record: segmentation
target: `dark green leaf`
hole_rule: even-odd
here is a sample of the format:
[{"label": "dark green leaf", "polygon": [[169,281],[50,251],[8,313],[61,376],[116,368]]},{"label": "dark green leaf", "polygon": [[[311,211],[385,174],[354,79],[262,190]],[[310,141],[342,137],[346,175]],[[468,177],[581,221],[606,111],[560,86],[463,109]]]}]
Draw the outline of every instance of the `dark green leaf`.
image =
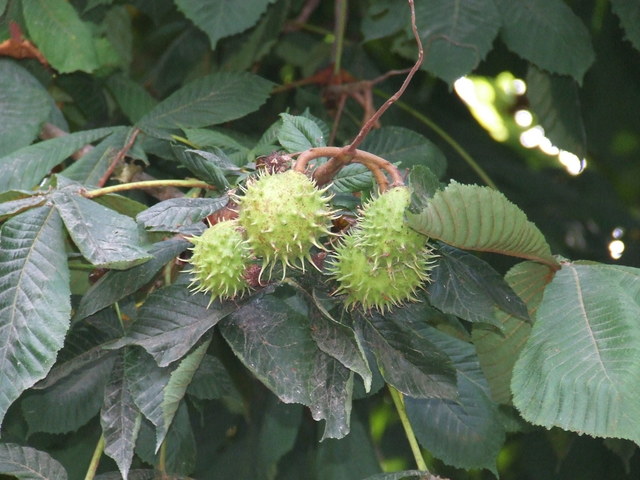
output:
[{"label": "dark green leaf", "polygon": [[113,161],[115,156],[125,143],[130,129],[127,127],[117,127],[112,134],[103,140],[94,148],[61,172],[62,176],[86,185],[97,185]]},{"label": "dark green leaf", "polygon": [[44,206],[29,210],[8,220],[0,231],[0,325],[5,333],[0,338],[0,383],[2,390],[0,401],[0,423],[11,404],[27,389],[46,376],[55,361],[57,353],[62,346],[68,328],[71,309],[70,303],[69,274],[65,249],[62,220],[56,210],[50,207]]},{"label": "dark green leaf", "polygon": [[252,74],[244,72],[236,73],[225,72],[212,74],[189,83],[160,103],[142,118],[136,125],[143,130],[152,133],[157,130],[184,128],[197,128],[221,123],[236,119],[256,110],[262,105],[269,95],[272,86],[271,82]]},{"label": "dark green leaf", "polygon": [[346,166],[339,171],[334,178],[331,187],[332,190],[338,192],[357,192],[369,190],[373,184],[373,177],[371,171],[365,166],[359,163],[354,163]]},{"label": "dark green leaf", "polygon": [[218,149],[218,155],[208,152],[188,149],[176,145],[173,149],[179,161],[184,165],[198,178],[214,186],[221,191],[225,191],[229,187],[229,183],[224,175],[230,170],[237,174],[239,170],[226,156],[222,151]]},{"label": "dark green leaf", "polygon": [[375,475],[368,477],[363,480],[446,480],[440,477],[430,474],[429,472],[416,470],[405,470],[407,471],[388,473],[383,473]]},{"label": "dark green leaf", "polygon": [[67,73],[79,70],[87,72],[93,72],[99,65],[90,27],[79,18],[78,14],[71,4],[64,0],[31,0],[23,3],[23,13],[31,38],[52,66],[60,73]]},{"label": "dark green leaf", "polygon": [[213,2],[203,2],[199,0],[174,0],[177,6],[191,21],[208,35],[211,45],[211,49],[215,50],[217,44],[220,39],[243,31],[255,25],[268,6],[273,0],[254,0],[250,2],[239,2],[232,0],[220,0]]},{"label": "dark green leaf", "polygon": [[61,464],[47,453],[35,449],[30,447],[26,447],[10,443],[0,443],[0,473],[12,476],[20,480],[67,480],[67,473]]},{"label": "dark green leaf", "polygon": [[104,399],[100,414],[100,418],[103,435],[105,439],[105,453],[115,461],[123,477],[127,478],[133,457],[135,444],[139,432],[141,421],[141,415],[135,405],[129,387],[128,380],[125,376],[122,357],[118,357],[114,366],[109,383],[105,386]]},{"label": "dark green leaf", "polygon": [[183,129],[189,141],[199,147],[218,147],[224,150],[234,150],[245,153],[249,151],[249,148],[237,139],[217,130],[203,129]]},{"label": "dark green leaf", "polygon": [[46,91],[28,71],[24,69],[15,62],[2,59],[0,63],[0,108],[2,112],[2,122],[0,122],[0,158],[22,147],[29,145],[37,136],[43,123],[48,119],[51,108],[51,100]]},{"label": "dark green leaf", "polygon": [[438,248],[439,257],[436,265],[431,274],[432,282],[427,289],[431,304],[445,313],[452,314],[470,322],[489,323],[498,327],[502,325],[494,318],[495,310],[499,309],[520,319],[529,320],[526,305],[496,271],[486,262],[471,254],[441,243]]},{"label": "dark green leaf", "polygon": [[145,90],[143,86],[135,82],[123,74],[115,74],[108,78],[106,84],[122,111],[132,123],[136,122],[149,112],[159,103]]},{"label": "dark green leaf", "polygon": [[509,49],[543,69],[554,73],[572,75],[579,83],[595,58],[588,30],[579,18],[563,0],[532,0],[525,2],[516,2],[509,0],[496,0],[495,4],[498,8],[502,21],[501,38]]},{"label": "dark green leaf", "polygon": [[234,311],[237,307],[231,302],[214,302],[209,305],[210,297],[202,293],[192,294],[188,289],[188,279],[185,275],[173,284],[157,291],[152,294],[140,309],[138,317],[125,337],[113,344],[110,348],[118,348],[125,345],[139,345],[152,355],[158,364],[163,367],[183,357],[201,338],[208,331],[222,319]]},{"label": "dark green leaf", "polygon": [[228,197],[223,196],[214,198],[178,198],[166,200],[158,203],[141,213],[136,218],[137,222],[143,225],[146,229],[151,231],[172,232],[179,232],[185,227],[191,226],[195,223],[200,222],[211,214],[224,207],[228,201]]},{"label": "dark green leaf", "polygon": [[311,334],[309,318],[274,295],[261,292],[219,324],[222,334],[235,353],[252,372],[285,403],[301,403],[308,406],[314,419],[326,421],[323,438],[340,438],[348,434],[351,402],[352,377],[349,370],[336,360],[319,349]]},{"label": "dark green leaf", "polygon": [[[361,326],[364,339],[375,355],[380,371],[387,382],[401,392],[419,398],[444,398],[453,399],[457,398],[456,383],[456,373],[449,357],[427,338],[418,335],[403,326],[403,319],[421,315],[419,310],[430,307],[423,305],[412,305],[396,309],[384,317],[373,311],[357,321]],[[388,320],[393,315],[394,321]]]},{"label": "dark green leaf", "polygon": [[410,21],[410,13],[406,4],[392,0],[380,0],[370,4],[368,8],[367,13],[362,19],[361,30],[365,41],[369,41],[388,36],[403,30]]},{"label": "dark green leaf", "polygon": [[440,149],[432,142],[420,134],[406,128],[390,126],[371,131],[360,148],[375,154],[397,165],[402,169],[410,169],[419,165],[429,168],[439,179],[444,175],[446,168],[446,158]]},{"label": "dark green leaf", "polygon": [[54,202],[72,239],[84,257],[95,266],[116,269],[126,269],[146,261],[151,258],[148,252],[141,247],[136,223],[129,217],[120,214],[80,195],[61,191],[54,195]]},{"label": "dark green leaf", "polygon": [[300,152],[315,147],[326,146],[326,142],[324,134],[318,125],[312,120],[306,117],[300,116],[295,116],[284,113],[280,115],[283,123],[278,131],[277,137],[279,142],[288,153]]},{"label": "dark green leaf", "polygon": [[26,147],[0,158],[0,170],[3,174],[0,178],[0,192],[19,189],[31,189],[41,181],[50,171],[54,167],[78,150],[90,143],[113,133],[119,127],[111,127],[93,130],[83,131],[44,141]]},{"label": "dark green leaf", "polygon": [[498,407],[489,399],[489,388],[480,368],[473,346],[467,343],[449,336],[425,324],[420,327],[420,319],[414,319],[413,324],[419,332],[429,339],[452,359],[457,372],[457,384],[459,396],[455,401],[444,399],[425,399],[405,398],[406,410],[417,438],[424,447],[447,464],[466,469],[479,468],[489,469],[497,476],[496,460],[505,438],[505,433],[499,418]]},{"label": "dark green leaf", "polygon": [[611,7],[613,11],[619,18],[622,26],[625,32],[626,39],[629,40],[636,50],[640,50],[640,4],[633,2],[629,2],[625,0],[611,0]]},{"label": "dark green leaf", "polygon": [[[126,70],[130,66],[132,59],[133,36],[132,27],[132,18],[127,8],[123,4],[109,9],[105,15],[101,25],[101,29],[104,33],[106,38],[98,40],[104,43],[114,56],[113,66],[119,66]],[[100,62],[103,66],[106,63],[101,57]],[[129,118],[133,122],[136,120]],[[98,51],[99,56],[101,51]]]},{"label": "dark green leaf", "polygon": [[242,402],[240,394],[234,385],[232,380],[227,370],[219,359],[211,355],[205,355],[188,388],[187,393],[195,398],[208,400],[217,399],[224,397],[230,397],[238,403]]},{"label": "dark green leaf", "polygon": [[549,74],[531,65],[526,76],[527,90],[527,96],[530,102],[531,109],[545,131],[545,136],[549,138],[556,147],[570,152],[582,159],[586,154],[586,133],[582,118],[581,107],[578,95],[578,86],[573,78]]},{"label": "dark green leaf", "polygon": [[349,435],[339,440],[333,439],[325,440],[319,445],[315,465],[315,478],[322,480],[348,480],[359,479],[380,471],[378,459],[368,431],[358,417],[354,416],[351,423],[351,431]]},{"label": "dark green leaf", "polygon": [[[76,430],[86,423],[98,413],[103,403],[104,391],[114,364],[114,355],[101,357],[76,369],[72,372],[47,389],[30,392],[21,402],[22,411],[31,432],[64,433]],[[55,415],[50,414],[55,411]]]},{"label": "dark green leaf", "polygon": [[453,181],[443,190],[436,193],[425,209],[416,214],[408,212],[407,217],[410,226],[425,235],[459,248],[500,253],[538,261],[556,268],[557,262],[551,254],[549,246],[542,234],[533,223],[529,222],[524,212],[507,200],[503,194],[490,188],[473,185],[464,185]]},{"label": "dark green leaf", "polygon": [[[500,27],[500,17],[493,0],[478,0],[474,1],[454,0],[429,0],[416,3],[416,22],[426,53],[422,68],[450,83],[474,70],[490,50]],[[412,43],[408,50],[407,54],[415,58],[416,50],[411,36]]]},{"label": "dark green leaf", "polygon": [[638,321],[640,314],[640,269],[595,264],[585,265],[565,263],[546,288],[531,334],[513,370],[512,388],[514,404],[528,422],[547,427],[557,426],[564,429],[604,437],[625,438],[638,443],[640,439],[640,405],[637,401],[640,383],[640,330]]},{"label": "dark green leaf", "polygon": [[175,238],[153,244],[148,253],[153,257],[149,261],[124,271],[109,271],[87,291],[81,300],[74,317],[76,321],[87,317],[133,293],[151,281],[161,268],[187,248],[189,244],[186,240]]},{"label": "dark green leaf", "polygon": [[[480,325],[474,325],[472,332],[472,338],[484,373],[491,388],[491,395],[494,401],[504,404],[511,404],[511,380],[513,367],[531,332],[531,325],[514,316],[497,309],[495,316],[500,325],[500,332],[485,328]],[[534,321],[536,312],[542,298],[545,286],[552,279],[552,272],[546,266],[532,262],[522,262],[513,267],[505,276],[505,280],[526,304],[530,318]]]}]

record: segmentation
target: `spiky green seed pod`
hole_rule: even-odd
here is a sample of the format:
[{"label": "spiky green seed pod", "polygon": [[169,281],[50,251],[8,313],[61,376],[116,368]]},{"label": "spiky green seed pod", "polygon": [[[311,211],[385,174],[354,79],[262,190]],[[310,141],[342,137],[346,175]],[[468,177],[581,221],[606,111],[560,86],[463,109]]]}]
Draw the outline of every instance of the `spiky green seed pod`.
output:
[{"label": "spiky green seed pod", "polygon": [[241,293],[249,287],[244,277],[245,270],[249,265],[251,250],[249,245],[240,232],[237,220],[228,220],[217,223],[204,231],[203,235],[189,239],[195,245],[190,248],[192,255],[190,260],[192,277],[192,291],[210,293],[211,297],[210,303],[217,298],[225,299],[232,298]]},{"label": "spiky green seed pod", "polygon": [[360,239],[358,235],[348,235],[343,243],[336,249],[333,261],[329,267],[330,274],[335,277],[339,285],[336,294],[346,294],[345,304],[349,309],[359,305],[365,310],[376,309],[383,313],[392,307],[400,305],[406,301],[416,301],[416,292],[428,278],[429,259],[427,255],[418,255],[410,257],[410,263],[405,263],[401,257],[397,256],[388,257],[382,262],[365,249],[356,246]]},{"label": "spiky green seed pod", "polygon": [[330,259],[328,270],[338,283],[337,294],[346,294],[345,303],[349,308],[360,304],[366,311],[375,308],[382,312],[406,301],[416,301],[415,293],[429,278],[429,273],[434,255],[426,245],[426,238],[408,227],[404,221],[404,213],[410,202],[410,190],[406,187],[396,187],[380,195],[365,206],[359,224],[345,238]]},{"label": "spiky green seed pod", "polygon": [[333,213],[328,205],[330,197],[324,195],[326,189],[319,190],[307,176],[292,169],[283,173],[263,174],[246,186],[244,195],[235,199],[239,205],[239,214],[238,219],[245,232],[246,237],[255,255],[263,259],[263,271],[269,265],[271,272],[275,264],[281,263],[283,267],[283,279],[288,266],[299,266],[304,270],[304,258],[309,259],[311,246],[315,246],[322,249],[320,238],[329,234]]}]

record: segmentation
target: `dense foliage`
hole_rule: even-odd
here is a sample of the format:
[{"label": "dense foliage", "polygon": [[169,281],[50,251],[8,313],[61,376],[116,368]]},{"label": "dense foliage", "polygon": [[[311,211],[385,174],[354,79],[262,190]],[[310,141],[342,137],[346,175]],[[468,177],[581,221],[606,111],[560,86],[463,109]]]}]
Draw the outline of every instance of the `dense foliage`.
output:
[{"label": "dense foliage", "polygon": [[[71,0],[0,0],[0,477],[63,479],[382,479],[423,478],[479,479],[638,478],[640,431],[640,232],[638,220],[640,164],[640,5],[622,0],[455,0],[391,0]],[[374,203],[408,185],[411,199]],[[259,179],[287,179],[266,194]]]}]

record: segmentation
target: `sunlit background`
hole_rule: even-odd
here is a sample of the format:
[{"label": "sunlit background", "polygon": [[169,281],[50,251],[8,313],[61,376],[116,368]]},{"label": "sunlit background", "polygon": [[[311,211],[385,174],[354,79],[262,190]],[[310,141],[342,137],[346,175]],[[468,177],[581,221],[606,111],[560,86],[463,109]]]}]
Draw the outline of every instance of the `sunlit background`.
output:
[{"label": "sunlit background", "polygon": [[[455,92],[466,105],[473,116],[495,141],[506,143],[518,142],[525,149],[535,149],[548,158],[550,164],[563,169],[569,176],[577,176],[583,173],[588,166],[587,158],[581,158],[569,151],[558,148],[545,134],[545,130],[537,121],[534,113],[526,108],[512,108],[513,105],[519,105],[518,98],[524,96],[527,90],[526,82],[509,72],[503,72],[495,77],[467,76],[459,78],[454,84]],[[608,248],[610,259],[617,260],[621,258],[625,249],[623,239],[625,229],[618,227],[612,231]]]}]

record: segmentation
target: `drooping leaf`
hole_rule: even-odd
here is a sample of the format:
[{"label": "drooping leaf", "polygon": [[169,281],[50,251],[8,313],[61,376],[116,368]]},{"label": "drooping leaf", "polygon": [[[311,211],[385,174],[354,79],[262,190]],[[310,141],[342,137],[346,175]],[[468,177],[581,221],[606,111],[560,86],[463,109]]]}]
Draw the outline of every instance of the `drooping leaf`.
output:
[{"label": "drooping leaf", "polygon": [[78,150],[90,143],[113,133],[119,127],[108,127],[92,130],[83,131],[44,141],[25,147],[10,154],[0,158],[0,169],[3,173],[0,177],[0,192],[19,189],[31,189],[41,181],[50,171],[54,167]]},{"label": "drooping leaf", "polygon": [[229,183],[225,176],[225,173],[234,172],[236,175],[239,171],[238,167],[230,161],[219,148],[216,154],[209,152],[184,148],[176,145],[173,149],[179,161],[184,165],[198,178],[214,186],[221,191],[225,191],[229,187]]},{"label": "drooping leaf", "polygon": [[495,0],[502,20],[501,38],[508,48],[539,67],[554,73],[570,75],[580,82],[595,58],[588,30],[579,18],[563,0],[533,0],[525,2],[515,2],[508,0]]},{"label": "drooping leaf", "polygon": [[72,5],[64,0],[33,0],[23,3],[23,13],[30,36],[51,65],[60,73],[67,73],[79,70],[90,73],[99,67],[98,59],[89,25],[83,22]]},{"label": "drooping leaf", "polygon": [[640,439],[640,405],[637,401],[640,383],[640,269],[594,264],[583,265],[566,263],[546,288],[531,334],[513,370],[512,388],[514,404],[528,422],[547,427],[557,426],[564,429],[602,437],[625,438],[638,443]]},{"label": "drooping leaf", "polygon": [[179,232],[185,227],[190,226],[197,222],[201,221],[211,214],[222,208],[227,204],[228,200],[227,196],[212,198],[176,198],[163,201],[156,204],[139,214],[136,218],[137,222],[142,225],[148,230],[152,231],[169,232]]},{"label": "drooping leaf", "polygon": [[[420,315],[419,309],[428,309],[427,305],[409,305],[396,309],[383,317],[374,311],[358,320],[365,341],[374,354],[383,377],[391,385],[404,394],[420,398],[442,398],[455,399],[457,395],[456,386],[456,373],[449,357],[428,339],[404,327],[402,319]],[[392,322],[387,319],[391,315],[398,320]]]},{"label": "drooping leaf", "polygon": [[136,224],[131,218],[118,213],[78,194],[61,191],[53,195],[55,204],[72,239],[84,257],[95,266],[100,267],[118,269],[126,269],[144,262],[151,258],[149,254],[140,244],[139,235]]},{"label": "drooping leaf", "polygon": [[[82,368],[78,368],[65,377],[61,379],[49,388],[28,393],[21,403],[22,411],[30,432],[65,433],[77,430],[98,413],[103,403],[104,391],[114,364],[114,355],[100,356],[92,362],[84,364]],[[50,414],[55,411],[55,415]]]},{"label": "drooping leaf", "polygon": [[[491,389],[491,396],[495,402],[506,404],[511,404],[511,391],[510,387],[513,367],[531,332],[531,325],[512,315],[498,309],[495,313],[496,320],[500,325],[500,333],[477,325],[472,329],[472,337],[480,363]],[[504,279],[526,304],[530,319],[534,321],[536,312],[541,300],[545,287],[552,278],[552,272],[546,266],[533,262],[522,262],[511,268]]]},{"label": "drooping leaf", "polygon": [[[471,2],[460,0],[429,0],[416,3],[416,23],[425,49],[427,53],[422,67],[450,84],[475,69],[490,50],[500,27],[500,17],[493,0],[479,0]],[[408,55],[415,57],[414,39],[410,37],[412,43],[408,49]]]},{"label": "drooping leaf", "polygon": [[111,373],[110,379],[105,388],[104,395],[104,402],[101,409],[100,418],[103,435],[105,439],[105,453],[115,461],[123,477],[127,478],[134,454],[135,443],[139,432],[141,421],[141,415],[134,403],[127,378],[124,374],[123,362],[122,358],[118,357]]},{"label": "drooping leaf", "polygon": [[323,438],[341,438],[348,433],[351,404],[352,373],[339,362],[319,349],[311,334],[309,318],[266,290],[258,294],[219,324],[220,330],[234,352],[253,373],[285,403],[301,403],[308,406],[314,419],[326,421]]},{"label": "drooping leaf", "polygon": [[130,121],[134,123],[139,120],[156,106],[158,102],[145,90],[143,86],[135,82],[123,74],[119,73],[109,77],[106,82],[107,87],[114,97],[120,108]]},{"label": "drooping leaf", "polygon": [[13,61],[2,59],[0,63],[0,108],[2,112],[2,122],[0,122],[0,157],[4,156],[31,143],[37,136],[42,124],[48,119],[51,108],[51,100],[46,91],[29,72]]},{"label": "drooping leaf", "polygon": [[152,134],[158,130],[184,128],[198,128],[221,123],[239,118],[259,108],[267,98],[272,87],[272,83],[258,76],[245,72],[223,72],[209,75],[191,82],[165,99],[139,120],[137,124],[139,128]]},{"label": "drooping leaf", "polygon": [[114,158],[126,142],[127,136],[130,129],[127,127],[117,127],[112,134],[103,140],[94,148],[61,172],[61,175],[71,180],[87,185],[97,185],[99,181],[108,169]]},{"label": "drooping leaf", "polygon": [[67,480],[67,473],[61,464],[47,453],[33,448],[10,443],[0,443],[0,473],[14,477],[20,480]]},{"label": "drooping leaf", "polygon": [[163,393],[162,410],[163,420],[160,428],[157,424],[156,437],[156,450],[159,449],[166,436],[181,403],[193,378],[201,363],[208,347],[211,342],[211,337],[205,340],[196,348],[181,360],[174,370],[171,372],[169,380]]},{"label": "drooping leaf", "polygon": [[527,97],[530,102],[530,107],[543,128],[545,132],[545,136],[549,138],[556,147],[570,152],[582,159],[586,154],[586,134],[581,111],[581,107],[578,95],[578,87],[575,81],[569,77],[550,74],[531,65],[526,76],[527,90]]},{"label": "drooping leaf", "polygon": [[290,153],[299,152],[315,147],[326,146],[326,140],[324,134],[318,125],[312,120],[303,116],[295,116],[285,113],[281,114],[282,124],[277,135],[279,143]]},{"label": "drooping leaf", "polygon": [[431,304],[445,313],[452,314],[470,322],[488,323],[501,327],[494,317],[495,310],[498,309],[524,320],[529,320],[526,306],[520,298],[503,279],[488,263],[473,255],[444,244],[440,244],[437,251],[439,257],[436,265],[431,273],[432,282],[428,288],[429,299]]},{"label": "drooping leaf", "polygon": [[417,438],[423,446],[447,464],[466,469],[487,468],[497,475],[496,459],[505,439],[504,429],[500,421],[497,405],[493,403],[489,397],[489,388],[472,345],[447,335],[428,325],[418,317],[413,317],[406,322],[407,326],[430,340],[451,358],[456,369],[459,396],[456,400],[442,399],[417,399],[406,396],[405,403],[407,413]]},{"label": "drooping leaf", "polygon": [[27,389],[46,376],[55,361],[57,353],[62,346],[68,328],[71,309],[70,303],[69,274],[65,250],[62,221],[56,210],[47,205],[26,211],[8,220],[0,231],[0,325],[5,333],[0,338],[0,383],[2,390],[0,397],[0,424],[10,405]]},{"label": "drooping leaf", "polygon": [[209,305],[210,297],[202,293],[192,294],[188,288],[189,279],[187,275],[183,275],[174,283],[153,293],[139,310],[138,317],[125,337],[113,344],[110,348],[118,348],[125,345],[139,345],[152,355],[158,364],[163,367],[183,357],[201,338],[208,331],[222,319],[234,311],[237,307],[231,302],[214,302]]},{"label": "drooping leaf", "polygon": [[256,0],[249,2],[239,2],[232,0],[210,0],[206,1],[196,0],[174,0],[177,6],[191,21],[208,35],[211,45],[211,49],[215,50],[218,41],[222,38],[241,32],[254,25],[267,8],[268,4],[275,0]]},{"label": "drooping leaf", "polygon": [[407,169],[420,165],[428,168],[439,178],[443,177],[447,165],[445,156],[437,146],[422,135],[403,127],[390,126],[374,130],[365,138],[360,148],[375,154],[397,165],[402,169]]},{"label": "drooping leaf", "polygon": [[186,249],[190,243],[185,240],[177,238],[172,238],[154,244],[149,250],[150,260],[140,265],[121,271],[109,271],[94,284],[90,288],[82,298],[74,316],[75,320],[83,319],[135,292],[153,279],[153,278],[162,267]]},{"label": "drooping leaf", "polygon": [[541,233],[534,224],[528,221],[526,215],[500,193],[488,187],[482,187],[475,185],[464,185],[453,181],[442,191],[438,191],[424,210],[418,213],[407,213],[407,218],[410,226],[425,235],[459,248],[499,253],[534,260],[557,268],[557,262],[551,254],[549,246]]},{"label": "drooping leaf", "polygon": [[628,2],[624,0],[611,0],[611,7],[613,11],[619,18],[622,26],[625,32],[626,39],[629,40],[636,50],[640,50],[640,5],[634,2]]}]

